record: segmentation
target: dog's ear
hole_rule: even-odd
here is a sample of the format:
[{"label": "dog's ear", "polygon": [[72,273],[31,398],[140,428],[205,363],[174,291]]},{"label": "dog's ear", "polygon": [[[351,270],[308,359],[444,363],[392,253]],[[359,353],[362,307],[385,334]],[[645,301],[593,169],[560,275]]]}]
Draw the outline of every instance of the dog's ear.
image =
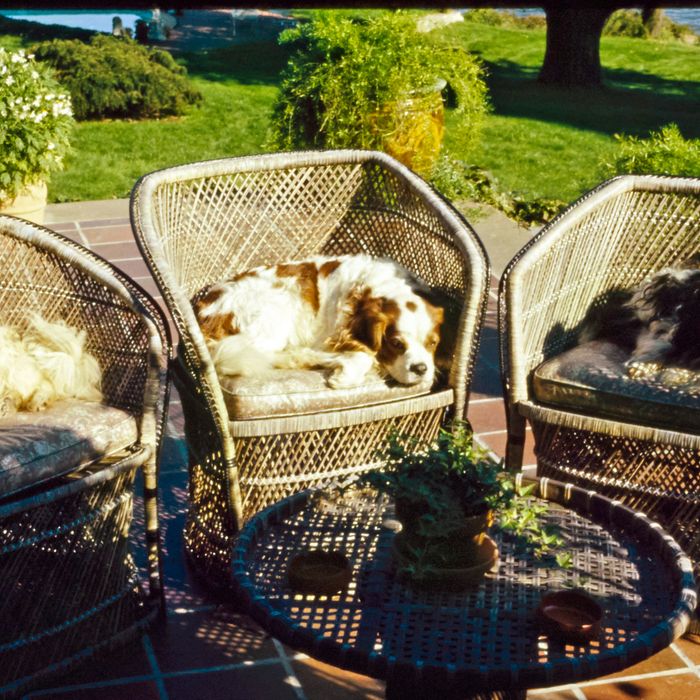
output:
[{"label": "dog's ear", "polygon": [[442,325],[444,321],[444,308],[440,306],[436,306],[428,301],[424,301],[428,312],[433,321],[434,325],[438,327]]},{"label": "dog's ear", "polygon": [[348,319],[348,330],[354,339],[374,352],[378,352],[381,348],[385,332],[398,307],[395,303],[383,297],[373,296],[370,289],[366,288],[355,293],[350,301],[350,311]]},{"label": "dog's ear", "polygon": [[389,320],[383,309],[384,304],[381,298],[371,296],[368,289],[356,301],[349,325],[350,332],[353,337],[376,353],[380,350],[383,338]]}]

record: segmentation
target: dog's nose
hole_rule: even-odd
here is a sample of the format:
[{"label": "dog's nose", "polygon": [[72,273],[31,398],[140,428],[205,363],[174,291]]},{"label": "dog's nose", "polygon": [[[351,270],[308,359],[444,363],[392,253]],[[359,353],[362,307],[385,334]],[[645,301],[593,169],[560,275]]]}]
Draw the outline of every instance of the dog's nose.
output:
[{"label": "dog's nose", "polygon": [[427,371],[427,365],[424,363],[417,363],[416,364],[412,364],[409,368],[411,372],[419,376],[423,376]]}]

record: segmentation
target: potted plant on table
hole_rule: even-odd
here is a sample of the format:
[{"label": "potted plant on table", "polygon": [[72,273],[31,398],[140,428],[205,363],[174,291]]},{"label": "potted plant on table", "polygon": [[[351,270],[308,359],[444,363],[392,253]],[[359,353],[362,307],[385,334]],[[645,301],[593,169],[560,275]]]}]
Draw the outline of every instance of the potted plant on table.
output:
[{"label": "potted plant on table", "polygon": [[518,494],[511,478],[502,471],[502,464],[489,459],[485,451],[474,446],[469,426],[458,422],[451,431],[441,430],[434,444],[425,444],[411,438],[392,436],[382,456],[384,468],[361,475],[360,482],[394,498],[396,517],[403,527],[394,539],[394,553],[399,572],[418,585],[457,588],[478,582],[496,563],[498,556],[496,545],[487,535],[488,528],[498,520],[499,526],[539,553],[549,553],[559,541],[558,536],[539,523],[540,510]]},{"label": "potted plant on table", "polygon": [[282,33],[281,42],[290,46],[292,55],[282,77],[280,93],[273,110],[271,144],[275,149],[356,148],[384,150],[423,176],[429,176],[437,159],[444,129],[443,92],[449,93],[455,104],[455,128],[463,136],[465,148],[478,143],[480,129],[486,110],[486,89],[479,62],[464,49],[445,40],[442,34],[418,32],[415,14],[397,11],[315,13],[310,21]]},{"label": "potted plant on table", "polygon": [[34,60],[33,56],[21,51],[12,52],[0,47],[0,169],[0,211],[29,219],[37,223],[43,223],[43,210],[46,204],[46,181],[50,173],[62,167],[64,154],[68,151],[70,131],[74,123],[69,96],[63,92],[49,68]]}]

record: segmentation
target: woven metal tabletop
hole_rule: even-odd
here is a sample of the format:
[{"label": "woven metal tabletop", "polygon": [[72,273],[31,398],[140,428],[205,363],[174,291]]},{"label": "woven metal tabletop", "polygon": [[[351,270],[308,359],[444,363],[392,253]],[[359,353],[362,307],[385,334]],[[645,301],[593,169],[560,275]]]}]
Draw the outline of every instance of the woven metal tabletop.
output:
[{"label": "woven metal tabletop", "polygon": [[[233,577],[239,595],[255,619],[280,640],[321,660],[374,677],[420,683],[434,687],[502,690],[542,687],[600,676],[625,668],[661,650],[684,632],[696,601],[690,560],[660,527],[643,516],[594,493],[547,480],[538,480],[536,495],[548,503],[546,522],[559,526],[565,549],[574,557],[570,570],[543,563],[517,546],[512,536],[494,530],[491,534],[500,549],[499,565],[476,587],[463,592],[417,590],[397,578],[391,552],[393,506],[386,498],[350,492],[339,501],[328,501],[307,491],[287,499],[254,517],[242,532],[233,554]],[[589,642],[574,644],[555,641],[544,634],[534,613],[544,593],[573,587],[583,589],[597,600],[603,610],[601,636]],[[333,596],[302,596],[290,590],[286,576],[291,557],[310,549],[338,550],[348,557],[354,573],[346,592]]]}]

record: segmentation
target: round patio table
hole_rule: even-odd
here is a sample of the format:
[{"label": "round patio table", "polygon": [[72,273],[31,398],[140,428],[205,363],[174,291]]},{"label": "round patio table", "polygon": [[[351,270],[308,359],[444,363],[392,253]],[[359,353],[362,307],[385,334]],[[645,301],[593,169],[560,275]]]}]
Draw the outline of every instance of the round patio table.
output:
[{"label": "round patio table", "polygon": [[[519,545],[515,536],[493,529],[491,535],[500,550],[499,564],[477,585],[461,592],[417,589],[397,576],[391,552],[396,529],[391,501],[367,489],[302,492],[279,502],[251,519],[240,534],[233,552],[232,572],[235,590],[251,616],[277,639],[324,662],[387,681],[387,698],[435,697],[524,698],[526,689],[576,682],[612,673],[641,661],[669,645],[685,631],[697,602],[691,563],[674,540],[660,526],[643,515],[591,491],[546,479],[537,479],[532,496],[547,504],[546,523],[557,526],[574,564],[568,569],[544,563]],[[534,614],[544,593],[571,588],[584,589],[603,609],[600,634],[587,642],[562,641],[546,634]],[[317,549],[341,551],[351,563],[352,578],[346,590],[334,595],[301,595],[290,589],[287,578],[289,562],[297,553]]]}]

